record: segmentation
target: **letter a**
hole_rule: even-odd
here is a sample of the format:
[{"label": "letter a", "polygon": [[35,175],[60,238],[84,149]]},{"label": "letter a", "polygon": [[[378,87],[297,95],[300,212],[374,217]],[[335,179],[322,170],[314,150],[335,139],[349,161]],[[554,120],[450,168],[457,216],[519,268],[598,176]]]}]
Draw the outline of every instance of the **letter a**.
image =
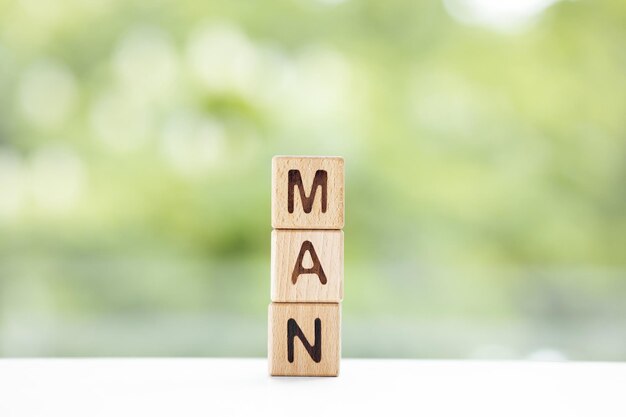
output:
[{"label": "letter a", "polygon": [[[316,274],[323,285],[327,284],[327,279],[322,267],[321,263],[311,242],[307,240],[303,242],[292,275],[292,283],[296,285],[299,275],[304,274]],[[311,258],[313,262],[313,266],[310,268],[304,268],[302,264],[305,252],[309,251]]]},{"label": "letter a", "polygon": [[294,360],[294,340],[296,336],[300,339],[303,345],[313,360],[318,364],[321,360],[321,345],[322,341],[321,336],[321,320],[317,317],[314,322],[315,328],[315,341],[313,347],[308,341],[300,328],[294,319],[290,318],[287,323],[288,343],[288,361],[293,364]]},{"label": "letter a", "polygon": [[327,172],[324,170],[317,170],[314,178],[309,196],[307,198],[305,191],[301,175],[299,170],[289,170],[288,175],[288,213],[294,213],[294,190],[296,186],[298,187],[300,196],[302,201],[302,205],[305,213],[310,213],[312,209],[318,187],[322,187],[321,206],[322,213],[326,213],[327,209]]}]

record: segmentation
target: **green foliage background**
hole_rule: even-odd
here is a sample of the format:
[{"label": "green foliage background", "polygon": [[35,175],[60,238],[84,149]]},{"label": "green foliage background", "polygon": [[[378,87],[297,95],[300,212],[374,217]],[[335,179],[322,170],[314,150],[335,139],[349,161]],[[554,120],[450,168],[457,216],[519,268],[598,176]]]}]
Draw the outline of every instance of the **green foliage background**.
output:
[{"label": "green foliage background", "polygon": [[269,302],[270,162],[273,154],[324,154],[345,156],[347,173],[345,300],[343,306],[343,356],[626,359],[626,5],[619,1],[571,1],[554,4],[522,28],[510,31],[457,23],[440,1],[347,1],[338,5],[302,0],[204,2],[198,1],[5,1],[0,1],[0,200],[0,304],[0,354],[5,356],[182,355],[248,356],[265,354],[266,309]]}]

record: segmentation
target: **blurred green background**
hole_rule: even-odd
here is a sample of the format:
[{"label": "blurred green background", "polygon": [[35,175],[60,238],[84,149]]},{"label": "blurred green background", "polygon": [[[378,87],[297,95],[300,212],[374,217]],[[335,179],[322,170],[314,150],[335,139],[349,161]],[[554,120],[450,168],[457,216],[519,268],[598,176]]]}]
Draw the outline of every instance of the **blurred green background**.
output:
[{"label": "blurred green background", "polygon": [[270,167],[273,154],[341,155],[346,158],[345,297],[343,305],[343,354],[348,357],[487,358],[626,360],[626,5],[623,1],[487,0],[390,1],[326,0],[228,1],[0,0],[0,356],[265,356],[270,252]]}]

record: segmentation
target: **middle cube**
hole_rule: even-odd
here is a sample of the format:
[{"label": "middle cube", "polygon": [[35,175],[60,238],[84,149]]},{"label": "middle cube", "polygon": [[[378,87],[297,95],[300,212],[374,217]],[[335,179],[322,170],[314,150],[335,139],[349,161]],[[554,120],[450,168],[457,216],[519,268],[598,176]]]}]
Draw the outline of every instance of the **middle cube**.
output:
[{"label": "middle cube", "polygon": [[339,230],[273,230],[271,237],[271,301],[276,302],[329,302],[338,303],[343,299],[343,232]]}]

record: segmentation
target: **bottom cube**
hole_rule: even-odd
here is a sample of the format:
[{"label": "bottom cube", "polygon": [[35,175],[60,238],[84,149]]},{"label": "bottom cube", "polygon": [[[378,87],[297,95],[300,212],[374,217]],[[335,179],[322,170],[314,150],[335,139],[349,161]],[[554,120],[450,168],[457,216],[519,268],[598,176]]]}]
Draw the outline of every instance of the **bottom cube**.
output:
[{"label": "bottom cube", "polygon": [[341,353],[341,340],[340,327],[341,315],[340,304],[328,303],[271,303],[269,307],[268,345],[269,371],[272,376],[337,376],[339,371],[339,365]]}]

